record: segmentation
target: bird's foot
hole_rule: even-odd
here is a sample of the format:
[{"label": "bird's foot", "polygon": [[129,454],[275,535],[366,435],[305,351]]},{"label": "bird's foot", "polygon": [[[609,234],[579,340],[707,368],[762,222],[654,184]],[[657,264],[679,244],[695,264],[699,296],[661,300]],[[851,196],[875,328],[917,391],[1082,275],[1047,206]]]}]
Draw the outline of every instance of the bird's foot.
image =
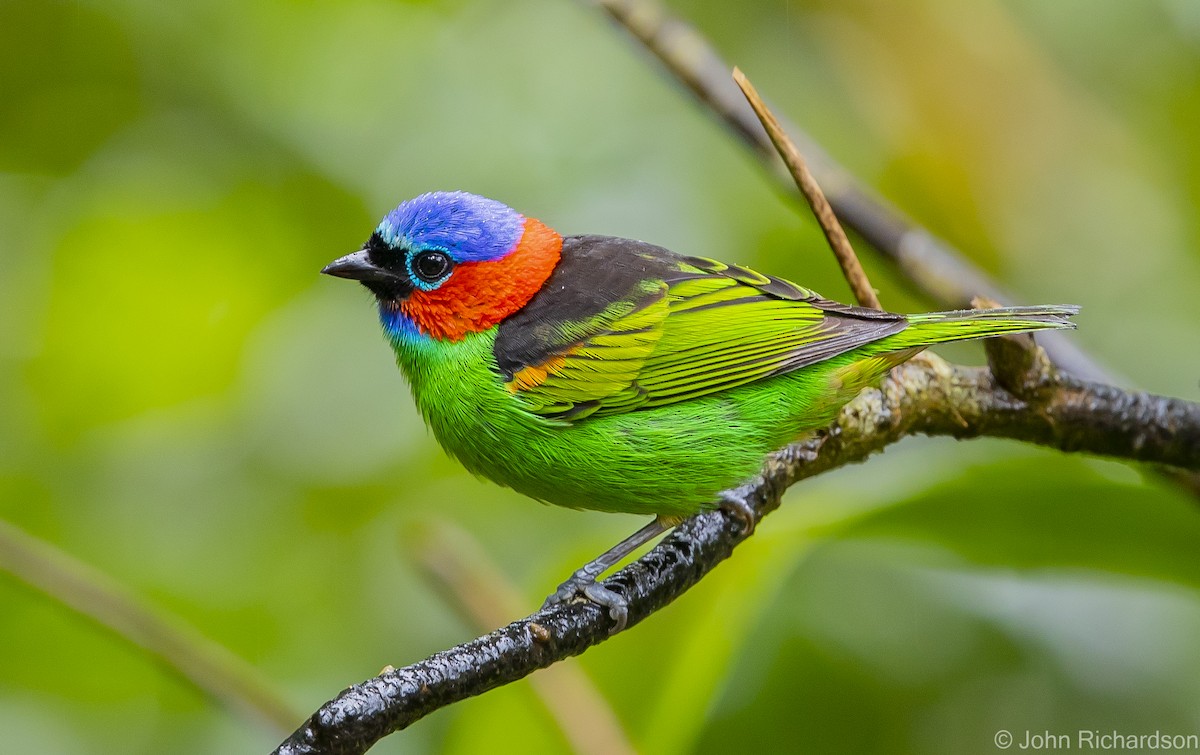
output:
[{"label": "bird's foot", "polygon": [[574,573],[570,578],[562,583],[553,594],[547,597],[543,605],[543,610],[557,604],[567,604],[579,595],[605,609],[615,624],[609,634],[614,634],[625,628],[628,618],[628,602],[624,597],[597,582],[598,573],[588,569],[589,564]]},{"label": "bird's foot", "polygon": [[723,491],[719,494],[719,507],[726,513],[738,520],[743,526],[744,535],[748,537],[754,532],[757,520],[757,515],[753,507],[748,500],[747,496],[742,492],[743,488]]},{"label": "bird's foot", "polygon": [[556,604],[565,604],[581,596],[607,610],[615,624],[609,634],[615,634],[626,627],[628,619],[628,602],[626,598],[598,583],[597,578],[635,550],[677,524],[678,520],[668,517],[660,516],[579,569],[543,602],[543,609]]}]

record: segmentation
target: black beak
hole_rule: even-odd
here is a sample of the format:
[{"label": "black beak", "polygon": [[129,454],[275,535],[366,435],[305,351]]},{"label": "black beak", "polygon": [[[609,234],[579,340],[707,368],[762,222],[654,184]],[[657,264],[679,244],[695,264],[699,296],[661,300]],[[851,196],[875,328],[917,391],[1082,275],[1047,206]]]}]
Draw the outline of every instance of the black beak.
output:
[{"label": "black beak", "polygon": [[322,269],[320,273],[328,275],[365,282],[384,283],[388,284],[407,283],[405,279],[371,261],[367,250],[363,249],[334,260]]}]

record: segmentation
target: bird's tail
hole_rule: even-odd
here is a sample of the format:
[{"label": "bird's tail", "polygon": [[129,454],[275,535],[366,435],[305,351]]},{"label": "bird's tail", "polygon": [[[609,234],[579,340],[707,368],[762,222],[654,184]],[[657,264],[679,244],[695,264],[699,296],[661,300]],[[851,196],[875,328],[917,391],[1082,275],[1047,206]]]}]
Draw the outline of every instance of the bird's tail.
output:
[{"label": "bird's tail", "polygon": [[977,309],[906,315],[910,327],[879,343],[895,349],[919,347],[952,341],[989,337],[1004,334],[1050,329],[1074,329],[1076,325],[1068,319],[1079,311],[1079,307],[1072,305],[1045,305],[1041,306],[1021,306],[990,309]]}]

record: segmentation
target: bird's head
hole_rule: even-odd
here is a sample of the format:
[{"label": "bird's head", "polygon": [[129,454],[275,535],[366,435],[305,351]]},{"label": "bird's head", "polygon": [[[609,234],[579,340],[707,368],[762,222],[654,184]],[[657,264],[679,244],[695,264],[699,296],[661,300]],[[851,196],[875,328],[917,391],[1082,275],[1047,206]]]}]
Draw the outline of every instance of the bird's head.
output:
[{"label": "bird's head", "polygon": [[432,339],[456,341],[471,333],[487,330],[524,306],[543,285],[560,258],[562,237],[536,219],[525,217],[500,202],[464,192],[431,192],[402,203],[382,220],[362,249],[333,261],[321,271],[326,274],[357,280],[373,292],[378,301],[383,325],[393,339]]}]

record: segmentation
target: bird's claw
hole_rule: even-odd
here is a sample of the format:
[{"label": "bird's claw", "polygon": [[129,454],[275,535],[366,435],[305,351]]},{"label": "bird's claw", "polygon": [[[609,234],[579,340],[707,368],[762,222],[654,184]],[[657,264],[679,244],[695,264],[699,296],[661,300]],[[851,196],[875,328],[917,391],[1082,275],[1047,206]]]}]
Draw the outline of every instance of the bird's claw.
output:
[{"label": "bird's claw", "polygon": [[615,622],[609,634],[614,634],[624,629],[628,619],[628,601],[622,596],[598,583],[595,577],[581,569],[560,585],[544,602],[543,609],[559,604],[566,604],[580,596],[604,609]]},{"label": "bird's claw", "polygon": [[742,523],[745,536],[750,536],[755,530],[757,518],[756,512],[745,496],[737,490],[727,490],[720,493],[719,498],[719,506],[722,510]]}]

